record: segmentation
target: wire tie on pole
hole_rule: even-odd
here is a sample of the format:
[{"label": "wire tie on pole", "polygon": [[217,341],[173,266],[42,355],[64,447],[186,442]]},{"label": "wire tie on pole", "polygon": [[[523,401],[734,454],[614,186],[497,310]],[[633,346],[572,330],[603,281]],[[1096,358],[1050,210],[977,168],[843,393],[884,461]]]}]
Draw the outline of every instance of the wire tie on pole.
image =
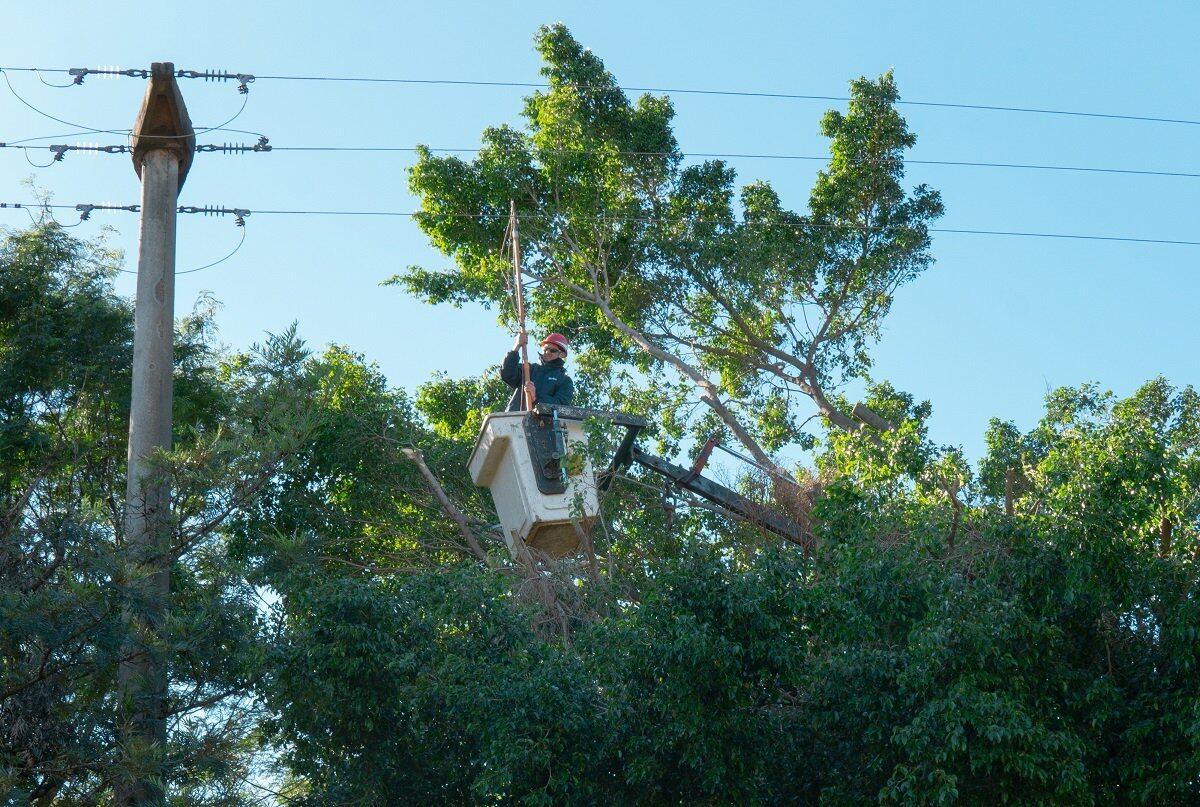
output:
[{"label": "wire tie on pole", "polygon": [[81,151],[101,153],[118,154],[125,153],[130,150],[130,146],[120,145],[79,144],[74,145],[60,146],[51,146],[52,150],[60,149],[64,151]]},{"label": "wire tie on pole", "polygon": [[[135,204],[133,205],[123,205],[101,204],[82,203],[74,205],[74,209],[80,213],[80,222],[85,221],[90,219],[92,213],[97,210],[107,210],[133,212],[140,212],[140,206]],[[21,207],[21,205],[17,204],[12,206],[17,207]],[[0,204],[0,206],[8,206],[6,205]]]}]

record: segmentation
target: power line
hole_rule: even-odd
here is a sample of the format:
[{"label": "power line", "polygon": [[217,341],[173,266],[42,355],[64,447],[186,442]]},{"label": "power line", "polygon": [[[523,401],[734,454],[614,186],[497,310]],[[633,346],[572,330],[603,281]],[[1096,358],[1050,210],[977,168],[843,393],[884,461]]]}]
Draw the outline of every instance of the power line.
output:
[{"label": "power line", "polygon": [[94,128],[64,120],[48,113],[36,107],[21,96],[12,85],[8,77],[8,69],[0,69],[0,74],[3,78],[11,94],[22,104],[39,115],[59,123],[92,133],[103,134],[129,134],[131,129],[108,129]]},{"label": "power line", "polygon": [[[33,105],[16,91],[8,77],[8,71],[14,68],[0,68],[0,73],[10,93],[22,104],[40,116],[85,132],[95,134],[112,134],[128,136],[132,134],[132,129],[108,129],[91,127],[81,124],[71,122],[50,114]],[[240,116],[245,111],[248,101],[248,95],[243,94],[243,99],[240,106],[233,116],[217,126],[196,128],[192,135],[163,136],[158,139],[167,139],[173,137],[183,138],[214,131],[221,131]],[[262,135],[256,132],[244,132],[249,134]]]},{"label": "power line", "polygon": [[[980,235],[1119,242],[1190,246],[1200,246],[1200,241],[1173,239],[1156,239],[1120,236],[1100,236],[1092,235],[979,229],[927,228],[932,233]],[[303,215],[412,217],[423,216],[447,216],[465,218],[495,217],[484,214],[467,214],[385,211],[284,210],[256,210],[257,215]],[[777,226],[793,228],[860,230],[882,228],[866,228],[849,225],[828,225],[813,223],[772,223]],[[599,222],[622,223],[654,223],[654,219],[631,217],[596,217],[586,217]],[[518,219],[533,220],[555,218],[555,216],[534,214],[518,214]]]},{"label": "power line", "polygon": [[[240,81],[239,92],[250,81],[268,81],[386,84],[418,86],[447,86],[526,89],[550,89],[549,83],[452,79],[427,79],[369,76],[271,75],[238,74],[226,71],[198,71],[176,70],[176,76],[186,78],[203,78],[207,80],[236,80]],[[1200,125],[1200,119],[1196,119],[1025,106],[898,99],[895,104],[908,106],[1086,118],[1092,119],[1188,125]],[[622,91],[680,95],[787,100],[820,101],[843,103],[852,100],[849,96],[749,90],[616,85]],[[78,77],[89,73],[130,75],[140,77],[147,72],[137,70],[117,71],[83,68],[54,68],[0,67],[0,71],[23,71],[41,73],[67,73]]]},{"label": "power line", "polygon": [[[1053,171],[1191,178],[1200,178],[1200,172],[1164,171],[1140,169],[978,161],[933,160],[904,158],[904,165],[919,165]],[[772,153],[624,151],[574,150],[540,150],[539,154],[589,155],[604,154],[653,157],[676,156],[699,159],[742,159],[829,162],[830,155],[818,156]],[[414,153],[421,149],[414,147],[369,146],[273,146],[268,150],[282,152],[391,152]],[[481,148],[431,148],[427,151],[435,153],[480,153]]]},{"label": "power line", "polygon": [[236,246],[228,253],[215,261],[193,268],[176,272],[175,275],[182,275],[194,273],[207,269],[220,264],[232,258],[242,247],[245,242],[246,236],[246,230],[243,226],[240,231],[240,238]]},{"label": "power line", "polygon": [[[1200,172],[1027,163],[918,159],[905,158],[904,165],[917,165],[1067,172],[1177,178],[1200,178]],[[272,146],[264,135],[257,144],[224,143],[197,145],[196,152],[217,152],[225,154],[280,152],[325,153],[416,153],[422,149],[415,147],[372,146]],[[638,157],[659,157],[678,156],[683,158],[732,160],[737,159],[828,162],[829,156],[817,156],[771,153],[717,152],[606,151],[581,149],[577,150],[543,150],[538,153],[577,156],[602,154]],[[8,142],[0,141],[0,148],[12,148],[33,151],[48,149],[57,154],[75,150],[112,153],[126,153],[129,146],[92,144],[63,146],[36,146],[22,145],[29,141],[53,138],[27,138],[20,141]],[[470,154],[481,152],[480,148],[431,148],[427,151],[440,154]],[[61,156],[56,156],[54,161],[61,161]]]},{"label": "power line", "polygon": [[60,84],[49,82],[46,80],[41,71],[35,71],[36,74],[39,80],[45,85],[52,88],[61,89],[69,88],[77,85],[78,82],[72,81],[64,84]]},{"label": "power line", "polygon": [[[34,72],[48,87],[63,88],[82,85],[89,74],[112,78],[120,76],[148,79],[152,71],[145,69],[121,69],[120,67],[82,68],[0,67],[0,71],[5,70],[17,72]],[[238,83],[237,91],[241,94],[247,94],[249,90],[248,85],[256,79],[253,75],[221,70],[176,70],[173,75],[178,78],[201,79],[207,81],[234,81]],[[42,73],[51,72],[67,73],[74,79],[68,84],[51,84],[42,77]]]},{"label": "power line", "polygon": [[58,140],[90,134],[92,133],[88,131],[81,130],[46,136],[41,136],[25,138],[13,141],[6,141],[3,145],[6,147],[12,148],[21,144],[38,141],[53,140]]},{"label": "power line", "polygon": [[[228,214],[234,216],[235,225],[240,229],[240,237],[233,249],[219,259],[197,267],[176,271],[175,275],[184,275],[198,272],[220,264],[230,259],[239,252],[246,240],[245,218],[250,215],[250,210],[212,206],[197,207],[181,206],[177,208],[177,213],[224,216]],[[21,209],[28,213],[33,224],[40,224],[33,214],[33,210],[47,211],[55,209],[70,209],[80,213],[80,219],[73,224],[65,225],[55,221],[58,226],[65,228],[77,227],[90,219],[93,212],[98,210],[109,211],[140,212],[140,205],[83,204],[69,205],[42,203],[31,205],[19,203],[0,203],[0,209]],[[136,271],[117,268],[118,273],[137,275]]]},{"label": "power line", "polygon": [[[262,209],[208,207],[180,207],[177,212],[210,215],[232,214],[244,224],[244,218],[250,215],[291,215],[357,217],[406,217],[498,218],[498,214],[374,210],[284,209]],[[1194,240],[1004,230],[969,228],[926,228],[930,233],[1093,241],[1185,246],[1200,246],[1200,241]],[[119,210],[137,212],[140,206],[71,205],[0,203],[0,208],[29,209]],[[886,228],[807,222],[760,222],[765,225],[796,230],[809,229],[848,230],[852,231],[881,230]],[[671,223],[647,217],[611,216],[595,215],[581,218],[603,223]],[[552,214],[518,214],[518,220],[543,220],[559,217]],[[754,225],[754,221],[734,223]]]},{"label": "power line", "polygon": [[[1192,125],[1200,125],[1200,120],[1115,113],[1083,111],[1033,107],[898,99],[895,104],[901,105],[940,108],[1078,117],[1100,119]],[[257,75],[255,80],[373,83],[412,85],[463,86],[533,89],[550,89],[550,84],[542,82],[529,82],[371,77],[306,76],[302,75]],[[853,100],[848,96],[737,90],[617,85],[623,92],[646,92],[664,94],[681,95],[845,102]]]}]

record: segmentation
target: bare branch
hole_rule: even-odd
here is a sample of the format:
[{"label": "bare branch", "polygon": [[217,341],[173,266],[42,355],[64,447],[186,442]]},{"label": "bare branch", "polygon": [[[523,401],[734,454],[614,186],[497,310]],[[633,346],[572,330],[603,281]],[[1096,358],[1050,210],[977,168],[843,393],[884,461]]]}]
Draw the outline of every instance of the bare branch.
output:
[{"label": "bare branch", "polygon": [[467,519],[458,507],[450,500],[442,486],[427,465],[421,452],[414,448],[402,448],[403,453],[414,463],[434,494],[445,513],[454,521],[470,550],[471,554],[491,567],[493,563],[478,541],[471,529]]}]

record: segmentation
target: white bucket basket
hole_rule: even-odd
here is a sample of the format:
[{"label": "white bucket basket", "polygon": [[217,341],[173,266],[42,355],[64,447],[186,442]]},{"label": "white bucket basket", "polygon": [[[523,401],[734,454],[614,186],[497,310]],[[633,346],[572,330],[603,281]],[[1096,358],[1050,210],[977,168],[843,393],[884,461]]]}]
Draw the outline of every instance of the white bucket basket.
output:
[{"label": "white bucket basket", "polygon": [[[490,489],[510,553],[516,556],[518,540],[552,558],[560,558],[580,551],[580,528],[586,535],[599,512],[596,482],[591,464],[586,455],[586,438],[581,421],[561,419],[557,424],[565,433],[565,456],[558,461],[564,470],[565,490],[560,493],[546,493],[539,489],[539,476],[545,486],[551,476],[558,477],[552,470],[537,466],[531,454],[526,419],[539,417],[528,412],[495,412],[486,417],[468,464],[473,483]],[[546,423],[550,417],[542,416],[538,419]]]}]

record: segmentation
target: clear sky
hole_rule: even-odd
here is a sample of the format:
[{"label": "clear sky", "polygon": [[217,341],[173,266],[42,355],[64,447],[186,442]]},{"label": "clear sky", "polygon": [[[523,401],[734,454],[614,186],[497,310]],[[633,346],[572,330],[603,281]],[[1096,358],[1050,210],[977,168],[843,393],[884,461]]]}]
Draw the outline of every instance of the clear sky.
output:
[{"label": "clear sky", "polygon": [[[1083,111],[1200,120],[1199,12],[1193,3],[951,3],[347,2],[332,4],[294,0],[235,4],[91,2],[6,3],[0,63],[12,67],[146,67],[157,59],[184,69],[216,68],[255,74],[539,81],[532,37],[539,24],[562,20],[626,85],[759,91],[842,96],[850,79],[894,69],[903,99]],[[874,374],[934,404],[933,438],[979,456],[987,419],[997,415],[1031,427],[1048,388],[1093,381],[1124,394],[1159,373],[1180,384],[1197,382],[1200,246],[942,234],[934,239],[935,267],[900,292],[877,350]],[[408,265],[447,266],[409,219],[251,215],[241,252],[217,267],[178,278],[177,311],[184,314],[203,290],[224,303],[218,319],[222,341],[241,349],[296,320],[313,347],[339,342],[377,362],[393,385],[412,390],[439,368],[456,375],[476,374],[499,360],[512,338],[481,308],[430,308],[378,283]],[[947,212],[940,227],[1200,241],[1200,178],[911,165],[907,177],[942,190]],[[484,126],[518,121],[522,89],[259,81],[252,84],[246,108],[233,127],[264,132],[275,146],[474,147]],[[902,109],[919,140],[912,159],[1053,165],[1200,173],[1200,125],[907,106]],[[198,154],[180,203],[258,209],[415,210],[405,176],[412,154],[279,153],[237,156]],[[823,155],[817,121],[830,102],[678,95],[676,135],[685,151]],[[20,181],[30,175],[60,203],[137,203],[139,186],[127,156],[69,154],[64,162],[35,171],[17,150],[0,150],[0,201],[33,201]],[[81,88],[51,89],[29,73],[9,73],[16,92],[49,115],[96,128],[129,128],[145,88],[141,79],[90,77]],[[240,236],[231,219],[180,217],[178,269],[209,263],[232,249]],[[769,179],[793,208],[802,209],[819,162],[736,159],[741,180]],[[183,81],[181,87],[196,127],[224,122],[242,102],[233,85]],[[29,110],[0,85],[0,142],[70,131]],[[92,237],[107,224],[135,264],[137,221],[132,213],[98,213],[73,232]],[[198,142],[253,142],[250,136],[212,132]],[[51,141],[121,143],[122,137],[96,134]],[[5,210],[0,225],[15,227],[28,221],[19,211]],[[132,295],[133,277],[121,276],[117,288]]]}]

